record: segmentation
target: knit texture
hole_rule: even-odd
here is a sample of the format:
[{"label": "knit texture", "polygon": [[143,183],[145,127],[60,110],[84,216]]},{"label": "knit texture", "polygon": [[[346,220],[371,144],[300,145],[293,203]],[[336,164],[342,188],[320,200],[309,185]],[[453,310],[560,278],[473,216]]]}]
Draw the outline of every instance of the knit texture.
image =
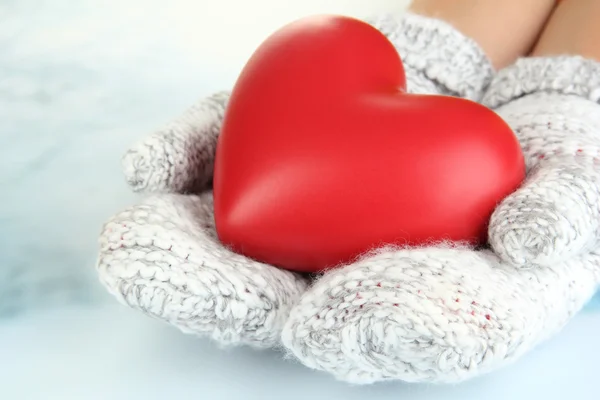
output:
[{"label": "knit texture", "polygon": [[206,188],[212,178],[215,150],[226,106],[229,99],[229,92],[223,91],[201,100],[192,106],[180,117],[136,144],[126,152],[122,160],[122,166],[128,184],[135,192],[170,192],[181,193],[196,192]]},{"label": "knit texture", "polygon": [[97,267],[103,284],[123,303],[158,319],[166,321],[184,332],[209,336],[223,344],[247,344],[257,347],[269,347],[279,343],[279,333],[293,305],[305,290],[307,282],[299,275],[250,260],[230,251],[221,245],[215,234],[211,192],[200,195],[157,194],[149,197],[140,204],[116,215],[105,224],[100,241],[100,254]]},{"label": "knit texture", "polygon": [[382,249],[354,264],[327,274],[313,285],[292,312],[282,335],[285,346],[308,367],[329,372],[341,380],[361,384],[390,380],[443,383],[458,382],[492,370],[513,361],[541,341],[557,332],[594,294],[600,277],[598,253],[591,253],[555,267],[526,270],[502,264],[496,255],[487,251],[478,252],[467,248],[437,247],[407,250]]},{"label": "knit texture", "polygon": [[[300,275],[259,263],[232,252],[220,244],[215,233],[212,198],[208,188],[212,175],[215,148],[229,94],[223,92],[202,100],[180,118],[133,146],[123,158],[123,167],[127,181],[133,190],[147,193],[148,197],[140,204],[118,214],[105,224],[100,240],[100,252],[97,268],[102,282],[122,303],[175,326],[184,332],[210,337],[219,343],[227,345],[248,344],[257,347],[277,346],[287,317],[306,289],[307,283]],[[477,97],[488,79],[491,68],[483,67],[479,79],[474,75],[483,59],[477,58],[478,66],[472,67],[473,57],[456,54],[479,54],[473,43],[455,32],[447,25],[435,20],[407,15],[407,26],[387,24],[381,26],[389,36],[401,50],[409,63],[405,73],[410,91],[422,93],[452,93]],[[292,348],[302,349],[302,336],[294,337],[288,328],[288,345]],[[310,357],[304,350],[297,355],[311,366]],[[342,363],[339,368],[350,371],[353,367]],[[320,352],[319,346],[310,346],[310,352]],[[302,331],[300,319],[294,324]],[[402,40],[403,29],[409,36]]]},{"label": "knit texture", "polygon": [[483,51],[473,39],[467,37],[447,23],[439,20],[406,12],[403,16],[384,15],[371,18],[367,21],[378,29],[393,43],[402,59],[407,75],[411,77],[407,87],[408,92],[424,94],[442,94],[460,97],[478,101],[492,78],[494,71],[491,63]]},{"label": "knit texture", "polygon": [[490,242],[496,252],[506,261],[522,266],[549,265],[566,260],[595,246],[599,236],[600,218],[600,106],[596,103],[600,86],[600,64],[578,57],[524,59],[501,72],[492,83],[484,101],[506,120],[516,133],[521,144],[528,169],[528,177],[523,187],[504,201],[493,215],[490,225]]},{"label": "knit texture", "polygon": [[[486,96],[487,104],[500,106],[497,110],[517,132],[527,160],[529,175],[523,187],[500,205],[491,220],[490,239],[495,252],[443,246],[409,250],[383,249],[346,268],[330,272],[312,286],[293,310],[282,334],[283,342],[290,352],[309,367],[330,372],[339,379],[355,383],[367,383],[398,379],[411,382],[457,382],[491,371],[515,360],[539,343],[557,332],[594,295],[600,281],[600,243],[598,236],[599,182],[597,178],[600,106],[588,98],[600,73],[598,64],[577,58],[523,60],[501,72],[492,83]],[[560,77],[573,77],[572,86]]]}]

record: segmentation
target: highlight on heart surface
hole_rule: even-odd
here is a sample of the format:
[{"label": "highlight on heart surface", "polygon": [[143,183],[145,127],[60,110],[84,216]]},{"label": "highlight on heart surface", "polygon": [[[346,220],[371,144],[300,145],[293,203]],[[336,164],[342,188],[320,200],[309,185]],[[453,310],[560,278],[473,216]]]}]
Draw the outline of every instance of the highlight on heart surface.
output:
[{"label": "highlight on heart surface", "polygon": [[448,96],[407,94],[403,64],[393,44],[379,31],[367,23],[349,17],[328,15],[305,18],[286,25],[264,41],[245,66],[232,92],[218,142],[214,175],[215,219],[219,240],[236,251],[257,260],[290,270],[314,272],[349,262],[361,254],[381,245],[422,245],[442,241],[456,241],[477,244],[485,241],[488,221],[496,205],[519,187],[525,176],[525,166],[519,143],[509,126],[493,111],[472,101]]}]

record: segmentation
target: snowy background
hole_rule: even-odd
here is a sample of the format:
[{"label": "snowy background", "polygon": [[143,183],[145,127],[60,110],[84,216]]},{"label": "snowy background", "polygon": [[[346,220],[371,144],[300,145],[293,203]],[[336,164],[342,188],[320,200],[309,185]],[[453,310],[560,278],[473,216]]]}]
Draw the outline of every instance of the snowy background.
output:
[{"label": "snowy background", "polygon": [[244,348],[223,353],[210,343],[187,336],[118,305],[98,284],[94,269],[99,228],[108,216],[135,201],[120,173],[120,157],[128,145],[180,113],[198,98],[231,86],[245,61],[267,34],[292,19],[321,11],[362,16],[379,10],[402,9],[405,0],[305,0],[293,2],[282,0],[123,0],[0,0],[0,399],[92,399],[261,398],[426,399],[515,398],[597,398],[595,363],[600,355],[600,301],[595,301],[559,336],[515,366],[488,377],[454,387],[391,384],[362,388],[349,387],[280,357],[276,352],[255,352]]}]

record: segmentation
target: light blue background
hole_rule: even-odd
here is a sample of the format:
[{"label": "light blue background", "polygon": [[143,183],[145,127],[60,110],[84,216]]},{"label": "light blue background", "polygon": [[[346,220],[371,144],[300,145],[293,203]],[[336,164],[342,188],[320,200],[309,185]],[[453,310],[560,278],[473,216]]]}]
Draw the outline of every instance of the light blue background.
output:
[{"label": "light blue background", "polygon": [[[246,348],[222,351],[208,341],[196,339],[116,304],[99,286],[93,268],[97,249],[96,240],[102,222],[112,213],[136,200],[125,186],[119,167],[120,155],[131,142],[176,115],[199,97],[232,85],[239,64],[211,61],[203,50],[193,51],[195,43],[208,37],[191,38],[185,45],[177,42],[185,33],[175,33],[177,20],[160,27],[164,2],[133,0],[122,6],[116,1],[83,1],[0,0],[0,399],[162,399],[166,398],[237,399],[438,399],[599,399],[597,364],[600,354],[600,299],[595,299],[561,334],[509,368],[459,386],[388,384],[354,388],[283,358],[276,351],[258,352]],[[211,13],[211,3],[200,0],[186,3],[203,6],[204,13]],[[186,0],[174,2],[185,7]]]}]

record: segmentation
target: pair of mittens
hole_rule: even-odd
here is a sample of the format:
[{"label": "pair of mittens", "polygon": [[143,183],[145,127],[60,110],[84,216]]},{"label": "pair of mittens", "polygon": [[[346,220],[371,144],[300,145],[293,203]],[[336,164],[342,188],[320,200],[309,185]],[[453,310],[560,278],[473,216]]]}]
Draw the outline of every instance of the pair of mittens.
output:
[{"label": "pair of mittens", "polygon": [[481,101],[501,115],[517,133],[528,165],[528,177],[522,188],[499,204],[490,224],[491,250],[476,251],[470,248],[441,246],[413,249],[382,248],[345,267],[327,272],[312,283],[300,275],[251,260],[222,247],[215,233],[210,184],[215,147],[228,97],[224,92],[202,100],[180,118],[132,147],[122,161],[130,187],[148,195],[141,203],[113,216],[103,227],[97,269],[104,286],[123,303],[189,333],[211,337],[221,344],[267,347],[282,346],[308,367],[326,371],[340,379],[360,384],[395,379],[407,381],[456,382],[494,369],[515,359],[559,330],[593,295],[600,279],[598,247],[598,135],[600,124],[600,107],[594,98],[600,85],[600,65],[592,61],[569,57],[522,60],[495,75],[480,47],[444,22],[407,13],[396,19],[388,16],[369,20],[389,38],[404,59],[409,92],[451,95]]}]

